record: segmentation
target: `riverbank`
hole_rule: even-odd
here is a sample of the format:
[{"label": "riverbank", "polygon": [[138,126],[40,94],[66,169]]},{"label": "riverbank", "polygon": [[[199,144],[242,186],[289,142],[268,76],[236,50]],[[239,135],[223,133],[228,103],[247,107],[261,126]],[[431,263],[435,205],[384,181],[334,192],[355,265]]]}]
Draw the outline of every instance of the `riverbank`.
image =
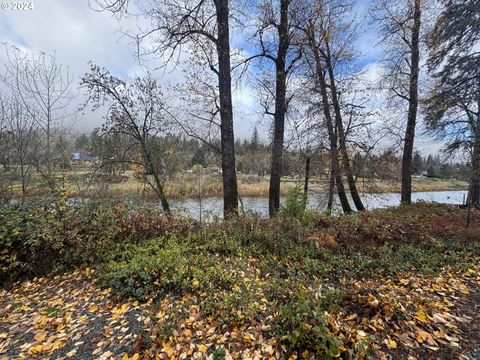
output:
[{"label": "riverbank", "polygon": [[[89,181],[85,180],[86,175],[81,173],[66,174],[68,182],[66,188],[68,198],[93,198],[98,197],[123,199],[127,198],[149,200],[155,200],[155,194],[149,187],[133,177],[129,171],[122,175],[96,178]],[[183,174],[165,182],[165,194],[168,199],[204,198],[221,197],[223,193],[221,174],[206,174],[201,177],[193,174]],[[463,190],[468,190],[468,182],[460,180],[446,180],[430,178],[412,178],[412,192],[452,191]],[[269,181],[268,177],[238,174],[238,181],[239,194],[243,197],[268,197],[269,189]],[[362,193],[369,194],[400,193],[402,187],[399,180],[391,181],[383,180],[358,178],[357,183],[358,190]],[[311,193],[315,195],[328,193],[329,180],[312,177],[309,187]],[[283,178],[281,185],[281,196],[287,196],[291,189],[297,186],[303,187],[302,179]],[[46,194],[47,188],[43,187],[36,187],[34,181],[28,193],[28,197],[42,196]],[[11,197],[16,198],[21,197],[21,186],[17,184],[10,187]],[[64,175],[58,174],[58,183],[62,184]]]},{"label": "riverbank", "polygon": [[[10,283],[0,294],[0,356],[38,358],[67,356],[71,358],[202,359],[262,358],[279,359],[387,358],[450,359],[469,354],[480,340],[475,329],[480,320],[477,309],[480,304],[480,211],[424,203],[334,217],[292,208],[273,220],[250,217],[219,223],[204,224],[184,219],[167,219],[151,209],[127,209],[122,205],[114,206],[90,202],[52,211],[51,205],[23,208],[13,206],[0,210],[1,258],[3,281]],[[10,282],[26,278],[35,279],[28,282]]]}]

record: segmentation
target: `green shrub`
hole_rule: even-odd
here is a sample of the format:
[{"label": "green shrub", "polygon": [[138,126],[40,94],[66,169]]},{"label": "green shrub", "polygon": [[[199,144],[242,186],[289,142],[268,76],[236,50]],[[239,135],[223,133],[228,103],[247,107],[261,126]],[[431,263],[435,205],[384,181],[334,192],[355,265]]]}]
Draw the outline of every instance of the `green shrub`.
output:
[{"label": "green shrub", "polygon": [[119,295],[125,298],[143,300],[152,297],[156,297],[170,293],[177,295],[197,290],[205,291],[229,288],[232,284],[232,278],[219,266],[220,258],[219,254],[206,256],[195,246],[179,240],[173,235],[168,238],[153,239],[141,245],[121,246],[107,256],[111,260],[99,269],[99,284],[105,287],[110,287]]},{"label": "green shrub", "polygon": [[285,220],[288,219],[295,219],[306,225],[312,223],[319,214],[314,211],[307,210],[307,205],[308,199],[306,195],[302,191],[299,185],[297,185],[289,191],[288,195],[285,200],[280,206],[279,213],[278,212],[279,217]]},{"label": "green shrub", "polygon": [[341,352],[340,348],[342,344],[340,339],[333,335],[329,328],[328,323],[324,316],[324,310],[318,300],[312,297],[305,296],[300,290],[291,300],[282,307],[278,316],[275,320],[278,333],[284,344],[287,345],[291,352],[300,352],[307,350],[314,354],[314,358],[331,359],[338,358]]},{"label": "green shrub", "polygon": [[40,202],[4,206],[0,208],[0,284],[16,280],[23,277],[43,275],[58,271],[62,271],[77,266],[96,264],[105,260],[111,250],[116,248],[121,243],[139,244],[154,236],[172,233],[185,234],[193,229],[194,223],[180,219],[171,221],[156,211],[146,209],[136,210],[127,209],[124,205],[116,205],[112,203],[91,201],[73,204],[66,206],[63,200],[47,199]]}]

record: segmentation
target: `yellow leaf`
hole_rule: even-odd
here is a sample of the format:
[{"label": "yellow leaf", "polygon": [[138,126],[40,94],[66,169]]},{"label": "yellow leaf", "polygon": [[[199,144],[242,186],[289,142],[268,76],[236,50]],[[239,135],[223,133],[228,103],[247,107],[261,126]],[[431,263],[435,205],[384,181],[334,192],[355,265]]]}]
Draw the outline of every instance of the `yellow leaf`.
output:
[{"label": "yellow leaf", "polygon": [[30,353],[39,353],[43,351],[43,345],[39,344],[34,346],[30,349]]},{"label": "yellow leaf", "polygon": [[418,342],[421,343],[422,343],[430,337],[432,336],[427,332],[419,328],[417,328],[417,336],[415,337]]},{"label": "yellow leaf", "polygon": [[427,316],[425,312],[421,310],[419,310],[414,314],[414,318],[415,318],[420,321],[426,323],[428,322]]},{"label": "yellow leaf", "polygon": [[138,360],[140,357],[138,353],[136,353],[132,356],[131,360]]},{"label": "yellow leaf", "polygon": [[351,321],[357,318],[358,316],[359,315],[355,313],[349,316],[344,320],[348,321]]},{"label": "yellow leaf", "polygon": [[117,307],[113,308],[112,311],[112,315],[111,319],[114,320],[118,318],[119,316],[123,314],[129,310],[129,304],[122,304],[121,308]]},{"label": "yellow leaf", "polygon": [[34,354],[37,353],[45,352],[50,351],[51,347],[52,349],[52,344],[50,344],[46,343],[48,344],[39,344],[32,347],[29,351]]},{"label": "yellow leaf", "polygon": [[40,333],[36,335],[35,340],[37,342],[42,342],[44,341],[46,337],[46,333]]},{"label": "yellow leaf", "polygon": [[385,342],[388,348],[391,349],[395,349],[397,348],[397,344],[396,341],[395,341],[391,339],[386,339]]},{"label": "yellow leaf", "polygon": [[195,287],[199,285],[199,283],[198,279],[194,278],[192,281],[192,285]]},{"label": "yellow leaf", "polygon": [[98,311],[99,307],[96,305],[91,305],[88,307],[89,311],[94,312]]},{"label": "yellow leaf", "polygon": [[167,354],[171,359],[175,351],[173,348],[168,345],[169,346],[164,347],[163,351]]},{"label": "yellow leaf", "polygon": [[63,341],[57,340],[52,344],[51,351],[54,351],[63,347],[64,345]]},{"label": "yellow leaf", "polygon": [[198,351],[202,352],[200,353],[205,353],[208,349],[208,347],[202,344],[202,346],[201,344],[198,348]]}]

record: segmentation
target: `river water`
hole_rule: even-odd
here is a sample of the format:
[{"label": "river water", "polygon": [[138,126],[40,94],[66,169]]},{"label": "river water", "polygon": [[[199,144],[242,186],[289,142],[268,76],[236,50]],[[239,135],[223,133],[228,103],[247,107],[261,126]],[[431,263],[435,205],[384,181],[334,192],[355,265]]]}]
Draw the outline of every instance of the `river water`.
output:
[{"label": "river water", "polygon": [[[223,199],[220,197],[211,197],[200,200],[193,198],[171,200],[171,208],[187,216],[199,219],[201,213],[202,219],[208,220],[217,217],[221,218],[223,213]],[[436,191],[434,192],[416,192],[412,193],[412,201],[422,201],[452,204],[463,204],[468,191]],[[362,194],[362,199],[364,204],[367,209],[383,208],[391,206],[396,206],[400,204],[400,193],[385,193],[383,194]],[[264,217],[268,216],[268,198],[264,197],[244,197],[241,202],[245,213],[254,213]],[[308,205],[309,209],[324,210],[327,203],[327,197],[315,194],[309,198]],[[335,199],[334,211],[340,212],[339,199]],[[350,202],[353,208],[353,201]],[[284,201],[284,197],[280,200]]]}]

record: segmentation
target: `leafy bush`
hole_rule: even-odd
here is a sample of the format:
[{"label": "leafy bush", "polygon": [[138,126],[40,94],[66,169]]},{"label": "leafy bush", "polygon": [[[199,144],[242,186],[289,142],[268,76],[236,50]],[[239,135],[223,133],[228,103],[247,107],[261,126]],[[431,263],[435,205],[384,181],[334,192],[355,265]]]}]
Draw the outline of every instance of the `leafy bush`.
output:
[{"label": "leafy bush", "polygon": [[211,289],[227,288],[231,287],[231,279],[219,266],[219,255],[203,256],[201,250],[192,243],[189,247],[186,241],[180,241],[173,235],[167,238],[152,239],[141,245],[129,246],[123,246],[108,255],[110,261],[100,268],[99,277],[99,284],[114,289],[117,294],[125,298],[144,300],[151,297],[157,297],[168,293],[181,294],[198,289],[203,291]]},{"label": "leafy bush", "polygon": [[302,191],[299,185],[297,185],[290,190],[286,199],[280,206],[279,212],[279,216],[283,219],[295,219],[299,221],[303,224],[308,224],[312,222],[319,214],[313,211],[307,210],[307,205],[308,199],[306,195]]},{"label": "leafy bush", "polygon": [[[466,260],[479,253],[479,231],[478,212],[472,212],[470,226],[466,228],[464,210],[441,205],[421,204],[334,217],[304,215],[298,188],[282,208],[282,217],[275,219],[265,219],[250,217],[203,225],[182,218],[167,218],[155,210],[140,208],[131,209],[122,204],[102,203],[94,201],[65,205],[64,199],[53,199],[37,203],[11,205],[0,207],[0,282],[5,283],[22,277],[41,275],[77,266],[108,263],[108,269],[118,286],[132,274],[132,283],[146,283],[160,274],[156,267],[166,267],[163,274],[182,272],[182,258],[189,264],[197,263],[196,271],[190,266],[181,279],[187,282],[195,278],[205,278],[205,284],[212,281],[227,282],[215,268],[227,257],[234,258],[251,257],[262,260],[262,266],[279,277],[307,281],[313,277],[328,277],[335,282],[342,277],[370,275],[377,272],[392,273],[408,271],[413,268],[423,272],[434,272],[444,265]],[[128,296],[139,297],[158,291],[157,287],[147,287],[143,294],[128,293]],[[321,242],[326,236],[341,246],[325,247]],[[179,262],[171,270],[167,266],[170,257]],[[174,283],[174,288],[187,289],[180,280]],[[176,247],[182,252],[169,255]],[[173,249],[164,248],[167,241]],[[170,291],[163,284],[161,291]],[[152,258],[159,254],[161,260]],[[148,270],[145,274],[141,266]]]},{"label": "leafy bush", "polygon": [[[434,273],[446,265],[465,266],[478,261],[480,248],[478,233],[466,241],[462,234],[474,234],[479,217],[476,212],[467,233],[464,229],[463,210],[425,204],[333,217],[304,215],[295,201],[286,203],[281,217],[274,219],[250,217],[201,225],[185,219],[168,218],[150,209],[129,209],[126,205],[91,202],[67,205],[56,200],[34,204],[0,207],[0,282],[12,281],[23,276],[46,274],[76,266],[95,264],[99,285],[112,289],[119,297],[142,300],[173,298],[179,304],[186,298],[197,304],[201,315],[225,327],[240,327],[270,318],[286,350],[305,358],[364,357],[364,344],[349,342],[349,336],[340,336],[330,320],[342,310],[343,301],[348,294],[341,291],[346,280],[408,272]],[[167,334],[177,327],[176,318],[172,315],[158,334]],[[456,232],[439,233],[436,228],[447,220]],[[323,246],[323,238],[333,239],[333,245]],[[220,349],[214,353],[223,358]]]},{"label": "leafy bush", "polygon": [[307,297],[300,291],[296,296],[281,308],[280,313],[276,320],[277,330],[283,342],[289,347],[292,352],[297,351],[301,352],[306,350],[323,359],[333,359],[340,356],[340,351],[341,341],[330,331],[328,322],[325,318],[323,308],[316,299]]},{"label": "leafy bush", "polygon": [[151,210],[131,210],[120,204],[103,203],[91,201],[66,205],[62,198],[24,204],[11,205],[0,207],[0,284],[28,276],[35,276],[63,270],[76,266],[93,264],[103,262],[106,255],[120,243],[140,243],[154,236],[173,232],[183,234],[190,231],[193,226],[191,222],[180,219],[173,221],[167,219],[158,212]]}]

